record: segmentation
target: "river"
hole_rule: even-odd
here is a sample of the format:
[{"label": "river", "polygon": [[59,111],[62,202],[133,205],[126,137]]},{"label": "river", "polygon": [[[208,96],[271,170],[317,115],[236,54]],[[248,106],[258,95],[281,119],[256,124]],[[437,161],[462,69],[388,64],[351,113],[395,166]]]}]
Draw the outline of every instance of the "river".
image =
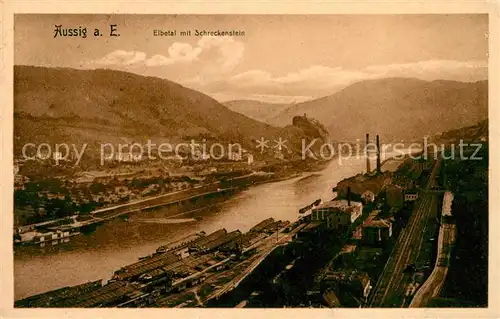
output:
[{"label": "river", "polygon": [[[93,232],[73,237],[68,241],[57,245],[16,247],[14,254],[14,283],[16,300],[32,295],[63,287],[100,279],[108,280],[117,269],[128,264],[135,262],[138,258],[155,252],[158,246],[181,238],[191,233],[200,231],[211,232],[224,227],[229,231],[240,229],[243,233],[265,218],[272,217],[278,220],[294,220],[299,217],[298,210],[319,198],[325,201],[333,198],[332,188],[341,180],[359,173],[365,170],[365,158],[355,158],[334,160],[323,170],[316,173],[305,173],[299,177],[287,180],[255,186],[239,193],[218,205],[201,209],[196,212],[170,218],[162,217],[162,209],[152,212],[142,212],[131,215],[128,221],[118,218],[101,225]],[[398,166],[389,160],[387,169],[393,170]]]}]

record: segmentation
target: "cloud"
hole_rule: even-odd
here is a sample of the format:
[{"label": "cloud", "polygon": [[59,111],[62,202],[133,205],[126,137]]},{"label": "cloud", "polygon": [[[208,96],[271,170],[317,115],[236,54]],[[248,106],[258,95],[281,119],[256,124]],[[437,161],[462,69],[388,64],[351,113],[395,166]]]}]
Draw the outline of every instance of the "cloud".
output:
[{"label": "cloud", "polygon": [[247,100],[254,100],[261,101],[269,103],[284,104],[289,104],[298,103],[313,99],[313,96],[300,96],[286,95],[264,94],[251,94],[243,96],[238,95],[233,92],[217,92],[209,95],[220,102],[224,102],[228,101],[244,99]]},{"label": "cloud", "polygon": [[236,95],[246,98],[259,95],[268,101],[265,97],[279,96],[284,97],[289,95],[291,100],[303,100],[299,97],[318,97],[331,94],[348,84],[364,79],[369,78],[371,75],[363,71],[351,70],[314,65],[297,71],[276,76],[268,72],[261,70],[251,70],[215,81],[204,81],[199,77],[192,78],[183,83],[203,92],[212,93],[229,91]]},{"label": "cloud", "polygon": [[244,86],[264,86],[282,90],[294,88],[301,88],[307,90],[315,90],[330,89],[346,83],[369,77],[370,75],[365,72],[353,70],[346,70],[340,67],[332,68],[324,66],[315,65],[298,71],[288,73],[282,76],[274,76],[267,72],[260,70],[251,70],[231,77],[229,81],[235,85]]},{"label": "cloud", "polygon": [[316,65],[286,75],[275,79],[276,82],[284,84],[295,84],[299,83],[304,84],[309,83],[310,86],[325,88],[341,85],[347,82],[360,79],[369,76],[364,71],[346,70],[340,67],[332,68],[324,66]]},{"label": "cloud", "polygon": [[[185,63],[189,64],[193,62],[198,61],[202,64],[200,73],[204,81],[210,81],[214,78],[231,72],[240,62],[243,56],[244,51],[244,47],[243,43],[236,41],[231,37],[218,37],[204,36],[193,46],[188,43],[176,42],[168,46],[168,55],[156,54],[148,58],[146,52],[116,50],[97,60],[91,61],[92,64],[121,66],[140,65],[149,67],[168,66]],[[215,61],[210,61],[211,52],[215,52],[216,57]]]},{"label": "cloud", "polygon": [[429,60],[411,63],[369,66],[364,70],[379,77],[415,77],[424,80],[435,80],[439,79],[465,81],[475,81],[487,78],[487,70],[488,66],[487,61],[474,61],[438,60]]},{"label": "cloud", "polygon": [[186,43],[182,43],[176,42],[171,45],[168,49],[169,56],[168,57],[161,55],[155,55],[145,61],[145,65],[150,67],[155,66],[163,66],[172,65],[180,62],[188,63],[196,60],[202,51],[200,47],[193,48],[190,44]]},{"label": "cloud", "polygon": [[373,65],[358,69],[348,69],[341,67],[332,67],[321,65],[314,65],[282,74],[273,74],[265,70],[253,69],[234,74],[236,67],[241,64],[244,57],[245,48],[243,43],[236,41],[231,37],[212,37],[206,36],[201,38],[193,45],[186,43],[176,42],[170,45],[165,55],[157,54],[148,57],[145,52],[117,50],[94,62],[101,65],[130,66],[142,66],[146,67],[157,75],[161,73],[153,68],[178,65],[186,67],[178,69],[176,81],[222,100],[235,99],[256,99],[268,102],[288,103],[290,101],[302,101],[306,98],[316,98],[332,94],[353,83],[364,80],[391,77],[412,77],[430,81],[439,79],[471,82],[488,78],[488,66],[486,61],[427,60],[408,63],[397,63],[386,65]]},{"label": "cloud", "polygon": [[304,97],[308,96],[316,98],[332,94],[349,85],[364,80],[391,77],[412,77],[430,81],[439,79],[446,80],[453,80],[469,82],[487,79],[488,70],[486,61],[429,60],[412,63],[369,66],[358,70],[315,65],[282,75],[274,75],[266,71],[254,69],[234,75],[227,79],[211,82],[199,81],[199,77],[190,79],[188,83],[194,88],[215,96],[224,91],[224,96],[228,96],[228,92],[237,99],[257,99],[268,102],[275,102],[274,96],[282,96],[281,100],[287,100],[283,97],[289,96],[291,100],[297,100],[297,97]]},{"label": "cloud", "polygon": [[129,52],[121,50],[117,50],[110,53],[104,57],[93,62],[96,64],[107,65],[125,65],[125,66],[137,64],[146,61],[146,55],[144,52],[130,51]]},{"label": "cloud", "polygon": [[234,69],[240,62],[243,57],[244,53],[244,47],[243,43],[236,41],[231,37],[210,37],[206,36],[201,38],[198,42],[198,46],[203,50],[209,50],[213,48],[217,49],[220,55],[221,56],[217,59],[217,63],[222,67],[222,71],[226,72]]}]

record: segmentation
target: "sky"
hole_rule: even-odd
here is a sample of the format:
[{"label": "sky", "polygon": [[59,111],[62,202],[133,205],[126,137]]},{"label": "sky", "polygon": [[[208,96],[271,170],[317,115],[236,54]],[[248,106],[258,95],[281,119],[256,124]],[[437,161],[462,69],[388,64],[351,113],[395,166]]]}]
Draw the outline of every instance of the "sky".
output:
[{"label": "sky", "polygon": [[[168,79],[202,92],[222,102],[237,99],[248,99],[274,103],[293,103],[326,96],[358,81],[389,77],[414,77],[426,80],[444,79],[470,82],[487,79],[488,29],[488,16],[484,14],[454,15],[432,14],[420,15],[72,15],[22,14],[15,17],[14,31],[15,43],[15,64],[86,69],[108,68]],[[86,38],[53,36],[56,24],[66,28],[87,28]],[[195,30],[243,31],[243,36],[195,36]],[[177,36],[153,36],[156,30],[177,30]],[[111,23],[116,25],[116,37],[109,36]],[[191,30],[191,36],[180,36],[182,30]],[[95,27],[103,36],[93,36]]]}]

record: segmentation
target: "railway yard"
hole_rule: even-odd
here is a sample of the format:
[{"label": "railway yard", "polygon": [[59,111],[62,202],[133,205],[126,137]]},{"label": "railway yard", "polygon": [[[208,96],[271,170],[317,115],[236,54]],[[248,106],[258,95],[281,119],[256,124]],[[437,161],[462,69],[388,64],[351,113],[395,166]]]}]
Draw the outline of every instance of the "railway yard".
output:
[{"label": "railway yard", "polygon": [[140,258],[137,262],[118,269],[106,284],[101,285],[101,280],[77,286],[64,288],[16,301],[16,307],[52,307],[56,308],[77,307],[165,307],[203,306],[208,301],[218,298],[238,286],[276,247],[286,244],[306,224],[299,222],[276,221],[270,217],[256,225],[245,234],[237,230],[229,232],[223,228],[210,234],[200,233],[190,235],[181,240],[159,247],[153,255]]}]

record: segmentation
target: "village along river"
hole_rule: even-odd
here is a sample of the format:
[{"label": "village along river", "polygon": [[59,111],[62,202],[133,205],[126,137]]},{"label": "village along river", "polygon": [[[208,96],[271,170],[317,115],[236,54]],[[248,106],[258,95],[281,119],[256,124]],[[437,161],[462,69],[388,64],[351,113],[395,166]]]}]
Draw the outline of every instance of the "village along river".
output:
[{"label": "village along river", "polygon": [[[53,245],[49,243],[44,247],[36,246],[16,247],[14,255],[15,300],[47,291],[100,279],[109,280],[116,269],[134,262],[140,257],[154,253],[157,247],[195,232],[204,231],[208,233],[225,227],[229,232],[238,229],[243,232],[247,231],[257,223],[272,216],[275,220],[295,220],[299,217],[298,210],[320,198],[324,201],[331,200],[334,196],[332,189],[340,180],[365,171],[366,159],[353,157],[349,159],[343,159],[341,163],[336,158],[324,170],[314,173],[305,173],[299,177],[287,180],[259,185],[240,192],[220,204],[185,215],[167,218],[161,209],[151,212],[143,212],[131,214],[128,221],[122,218],[118,218],[101,225],[93,232],[72,237],[69,241]],[[393,165],[384,168],[393,170],[397,165]],[[385,154],[389,157],[393,154]]]}]

